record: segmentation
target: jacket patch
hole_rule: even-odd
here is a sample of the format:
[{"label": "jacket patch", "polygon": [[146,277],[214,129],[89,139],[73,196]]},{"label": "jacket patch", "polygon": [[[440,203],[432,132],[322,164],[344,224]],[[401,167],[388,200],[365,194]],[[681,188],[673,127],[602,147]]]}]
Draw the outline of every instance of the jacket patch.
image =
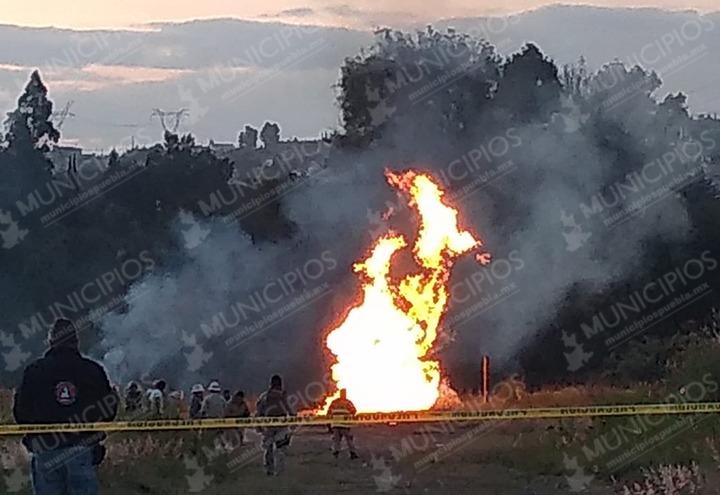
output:
[{"label": "jacket patch", "polygon": [[71,405],[75,403],[77,399],[77,391],[76,386],[71,382],[67,381],[63,381],[58,383],[55,387],[55,398],[58,403],[64,406]]}]

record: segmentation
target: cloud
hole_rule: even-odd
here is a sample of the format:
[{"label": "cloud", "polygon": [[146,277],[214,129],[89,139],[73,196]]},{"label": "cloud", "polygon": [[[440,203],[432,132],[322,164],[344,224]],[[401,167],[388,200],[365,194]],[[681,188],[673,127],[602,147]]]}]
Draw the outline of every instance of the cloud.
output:
[{"label": "cloud", "polygon": [[[45,80],[52,90],[61,91],[73,90],[78,91],[95,91],[111,87],[133,84],[146,84],[166,82],[178,79],[183,76],[196,73],[192,70],[182,69],[171,69],[151,67],[91,64],[79,69],[72,68],[48,67],[39,66]],[[0,64],[0,71],[10,74],[21,74],[16,84],[18,92],[31,71],[36,68],[32,66],[21,66],[6,64]]]},{"label": "cloud", "polygon": [[263,14],[259,17],[268,18],[276,18],[293,17],[297,18],[302,17],[310,17],[315,15],[316,13],[314,9],[307,7],[296,8],[286,9],[273,14]]},{"label": "cloud", "polygon": [[126,84],[144,83],[161,82],[175,79],[183,75],[192,73],[193,71],[186,69],[174,69],[154,67],[129,66],[117,65],[99,65],[93,64],[81,69],[84,73],[110,82]]},{"label": "cloud", "polygon": [[325,8],[325,11],[336,16],[343,17],[354,17],[363,16],[367,14],[364,10],[354,7],[348,4],[340,4],[336,5],[332,5]]}]

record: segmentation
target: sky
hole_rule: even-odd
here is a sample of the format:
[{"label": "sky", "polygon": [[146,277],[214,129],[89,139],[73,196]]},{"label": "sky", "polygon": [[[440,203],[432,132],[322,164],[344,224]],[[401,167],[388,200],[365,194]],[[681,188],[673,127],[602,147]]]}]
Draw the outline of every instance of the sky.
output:
[{"label": "sky", "polygon": [[[383,24],[396,24],[400,21],[415,22],[460,16],[505,14],[539,7],[557,2],[544,0],[445,0],[441,3],[424,0],[331,0],[126,0],[117,3],[104,0],[34,0],[30,9],[26,0],[1,0],[0,5],[0,23],[28,26],[51,26],[81,29],[135,26],[155,21],[178,21],[201,18],[232,17],[251,19],[279,20],[302,23],[354,27],[371,27]],[[667,9],[693,9],[705,12],[720,10],[717,0],[569,0],[562,3],[619,7],[659,7]]]},{"label": "sky", "polygon": [[[161,137],[159,120],[150,117],[154,108],[168,110],[189,109],[189,115],[180,123],[179,132],[192,132],[199,140],[234,141],[245,123],[259,128],[268,120],[280,123],[283,137],[313,137],[338,127],[340,114],[336,103],[338,71],[344,59],[372,43],[372,28],[381,25],[410,30],[428,22],[441,28],[441,19],[496,15],[542,7],[546,0],[393,0],[161,0],[73,0],[34,0],[32,10],[19,0],[0,0],[0,39],[13,49],[0,51],[0,113],[14,108],[32,70],[39,69],[58,110],[70,104],[71,112],[61,129],[63,144],[77,144],[97,151],[155,142]],[[582,54],[594,69],[613,59],[634,60],[648,46],[655,55],[659,41],[683,27],[684,19],[697,19],[697,15],[652,11],[594,11],[588,17],[586,9],[545,9],[519,16],[502,29],[481,30],[503,55],[511,53],[531,39],[560,65],[575,62]],[[675,44],[646,66],[660,73],[665,84],[660,97],[671,91],[686,91],[693,111],[720,112],[720,88],[717,84],[720,43],[714,23],[701,25],[702,37]],[[720,11],[718,0],[594,0],[594,5],[621,7],[653,6],[676,10]],[[207,19],[220,17],[269,21],[261,23],[217,22],[178,26],[147,26],[153,22]],[[283,22],[357,28],[357,30],[287,28]],[[135,27],[139,32],[94,33],[73,31],[79,29]],[[482,27],[476,19],[455,19],[448,24],[465,30]],[[7,24],[64,28],[41,30],[17,29]],[[287,42],[284,35],[298,31]]]}]

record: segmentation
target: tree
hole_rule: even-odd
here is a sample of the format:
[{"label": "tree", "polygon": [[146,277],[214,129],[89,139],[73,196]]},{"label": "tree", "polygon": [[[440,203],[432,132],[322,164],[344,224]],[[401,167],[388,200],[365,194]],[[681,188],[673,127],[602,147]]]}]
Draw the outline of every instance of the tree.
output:
[{"label": "tree", "polygon": [[653,93],[662,86],[662,81],[654,71],[649,72],[638,66],[630,68],[620,61],[614,61],[605,65],[595,74],[589,78],[588,83],[587,107],[595,113],[613,117],[622,120],[627,119],[633,112],[640,112],[646,116],[654,114],[656,102],[652,97]]},{"label": "tree", "polygon": [[498,59],[494,48],[484,40],[449,29],[445,34],[428,27],[427,31],[411,34],[387,29],[379,30],[374,44],[358,56],[346,59],[341,69],[338,100],[342,115],[345,141],[361,147],[381,137],[388,125],[408,129],[422,121],[427,131],[451,136],[461,134],[478,122],[478,115],[484,114],[499,75]]},{"label": "tree", "polygon": [[239,136],[239,147],[253,150],[257,148],[258,130],[247,124],[244,129]]},{"label": "tree", "polygon": [[560,96],[562,89],[558,74],[558,69],[552,61],[547,59],[536,45],[531,43],[524,46],[520,53],[514,54],[503,67],[503,74],[496,97],[497,103],[517,122],[547,121],[550,115],[558,110],[560,105]]},{"label": "tree", "polygon": [[165,130],[164,136],[165,144],[165,148],[168,154],[172,154],[178,152],[191,152],[195,146],[195,138],[189,133],[182,136],[166,131]]},{"label": "tree", "polygon": [[262,141],[265,148],[271,148],[280,142],[280,130],[279,126],[275,123],[265,122],[260,132],[260,138]]},{"label": "tree", "polygon": [[118,164],[119,156],[115,148],[113,148],[109,154],[108,159],[108,168],[113,168]]},{"label": "tree", "polygon": [[562,72],[559,76],[561,83],[566,94],[575,97],[580,97],[585,96],[587,88],[589,82],[590,74],[585,56],[580,56],[579,60],[573,64],[567,64],[563,66]]},{"label": "tree", "polygon": [[9,114],[6,123],[8,130],[6,138],[11,147],[34,147],[42,151],[47,151],[49,142],[58,142],[61,133],[54,126],[51,120],[53,109],[53,104],[47,97],[47,89],[41,80],[40,73],[36,70],[31,75],[30,79],[23,93],[18,100],[18,108]]}]

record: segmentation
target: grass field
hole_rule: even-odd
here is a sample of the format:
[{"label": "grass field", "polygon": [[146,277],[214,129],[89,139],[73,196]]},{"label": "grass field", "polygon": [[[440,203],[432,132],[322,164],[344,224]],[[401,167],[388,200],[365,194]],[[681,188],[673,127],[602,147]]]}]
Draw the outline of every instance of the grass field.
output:
[{"label": "grass field", "polygon": [[[514,494],[547,494],[570,493],[561,466],[555,466],[551,437],[541,438],[526,432],[537,429],[537,425],[515,425],[511,427],[495,424],[479,430],[477,426],[437,425],[431,428],[420,426],[383,426],[356,428],[355,433],[361,457],[351,462],[346,452],[337,460],[330,453],[330,436],[320,428],[297,432],[289,449],[285,469],[279,477],[269,477],[263,472],[258,434],[248,432],[248,444],[220,454],[210,447],[209,439],[198,442],[192,434],[175,435],[163,434],[154,443],[145,436],[124,434],[110,439],[111,448],[106,463],[101,467],[102,494],[183,494],[187,493],[224,494],[248,489],[253,493],[314,494],[395,492],[476,494],[490,492]],[[532,460],[536,454],[514,457],[513,453],[529,447],[546,451],[547,457]],[[17,493],[29,493],[23,466],[22,478],[14,488],[21,488]],[[612,493],[607,485],[598,482],[590,493]]]},{"label": "grass field", "polygon": [[[288,452],[285,469],[279,477],[269,477],[264,473],[258,433],[246,431],[246,444],[238,447],[236,433],[227,434],[227,449],[214,448],[215,433],[163,433],[155,435],[130,433],[113,433],[108,440],[109,454],[100,472],[103,494],[226,494],[248,489],[253,493],[283,494],[450,493],[459,495],[485,493],[530,495],[583,493],[600,494],[623,493],[618,486],[642,479],[642,468],[670,463],[690,466],[696,462],[704,484],[701,490],[666,493],[720,493],[717,472],[720,461],[717,451],[720,445],[715,432],[720,432],[720,423],[714,415],[694,418],[667,417],[655,418],[652,426],[634,435],[629,433],[633,418],[613,418],[609,420],[569,420],[498,422],[477,424],[387,425],[354,428],[360,459],[351,461],[345,452],[336,460],[330,453],[331,438],[324,429],[317,427],[297,431]],[[5,493],[29,494],[26,456],[17,441],[6,440],[0,445],[4,467]],[[643,441],[649,441],[640,455],[632,459],[616,462]],[[622,441],[612,432],[625,431],[627,439]],[[588,450],[599,455],[588,459]]]}]

